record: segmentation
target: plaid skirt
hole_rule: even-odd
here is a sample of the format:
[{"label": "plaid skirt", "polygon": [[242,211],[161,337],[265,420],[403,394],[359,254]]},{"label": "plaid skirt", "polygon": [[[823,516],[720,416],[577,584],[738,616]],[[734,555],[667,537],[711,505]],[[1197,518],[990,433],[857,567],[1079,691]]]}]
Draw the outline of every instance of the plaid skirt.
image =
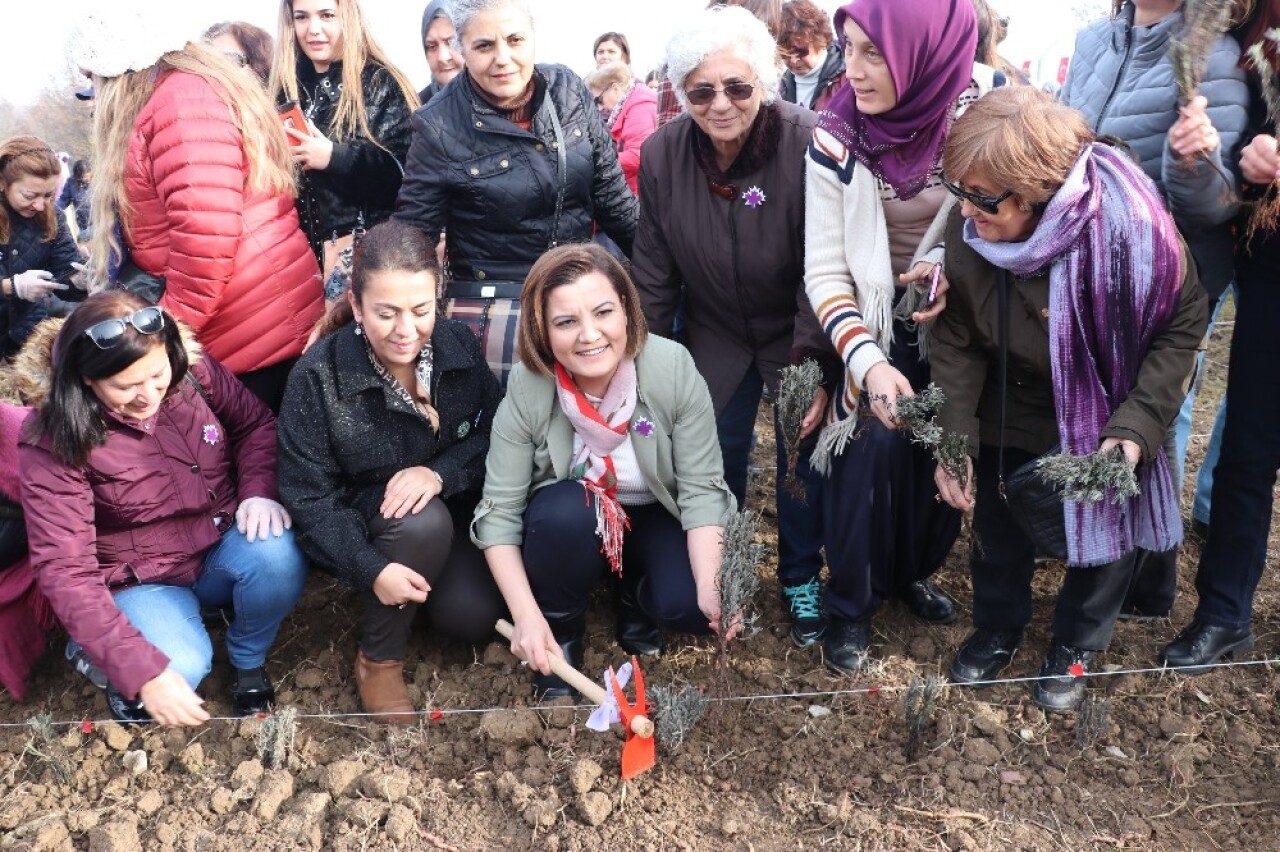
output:
[{"label": "plaid skirt", "polygon": [[520,311],[519,299],[497,298],[446,298],[444,315],[467,326],[478,338],[486,361],[499,381],[504,390],[513,364],[518,360],[516,341]]}]

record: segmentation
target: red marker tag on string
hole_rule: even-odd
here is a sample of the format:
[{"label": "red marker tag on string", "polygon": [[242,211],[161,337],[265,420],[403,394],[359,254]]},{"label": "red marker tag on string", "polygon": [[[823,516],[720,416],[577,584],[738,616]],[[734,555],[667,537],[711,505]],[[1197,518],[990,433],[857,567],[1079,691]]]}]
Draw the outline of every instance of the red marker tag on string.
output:
[{"label": "red marker tag on string", "polygon": [[1074,677],[1083,677],[1086,672],[1084,665],[1081,663],[1073,663],[1068,668],[1068,672]]},{"label": "red marker tag on string", "polygon": [[430,714],[431,720],[438,723],[442,723],[444,716],[443,712],[439,709],[433,709]]},{"label": "red marker tag on string", "polygon": [[92,733],[93,729],[93,722],[85,718],[80,724],[81,733],[86,735]]}]

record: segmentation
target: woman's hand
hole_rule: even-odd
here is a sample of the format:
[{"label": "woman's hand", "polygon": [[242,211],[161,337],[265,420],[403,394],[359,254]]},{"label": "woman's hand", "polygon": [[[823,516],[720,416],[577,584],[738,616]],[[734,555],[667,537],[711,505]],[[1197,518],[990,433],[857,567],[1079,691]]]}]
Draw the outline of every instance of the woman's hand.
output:
[{"label": "woman's hand", "polygon": [[[924,310],[913,312],[912,320],[917,323],[927,323],[937,318],[945,309],[947,300],[946,295],[949,289],[949,282],[942,270],[938,268],[938,284],[934,300],[926,303]],[[936,266],[941,268],[941,264],[936,264],[925,261],[919,261],[907,272],[899,276],[900,281],[909,286],[923,287],[926,294],[932,289],[932,276]]]},{"label": "woman's hand", "polygon": [[318,132],[312,123],[308,122],[309,134],[287,126],[284,131],[294,140],[290,149],[294,162],[305,170],[326,170],[330,163],[334,146],[332,141]]},{"label": "woman's hand", "polygon": [[825,389],[820,387],[817,391],[813,402],[806,413],[801,424],[800,439],[803,440],[813,433],[822,423],[829,400],[829,395]]},{"label": "woman's hand", "polygon": [[44,270],[32,269],[17,274],[12,277],[12,286],[14,295],[25,301],[36,302],[57,291],[65,289],[65,285],[54,279],[52,273]]},{"label": "woman's hand", "polygon": [[735,613],[727,620],[727,624],[722,622],[719,591],[715,586],[714,581],[699,580],[695,575],[696,597],[698,608],[708,620],[709,627],[718,635],[722,635],[726,642],[736,637],[743,629],[741,613]]},{"label": "woman's hand", "polygon": [[513,614],[513,633],[511,641],[511,652],[518,658],[527,662],[531,668],[546,676],[552,673],[548,658],[554,656],[563,658],[563,654],[545,618],[539,610],[517,618]]},{"label": "woman's hand", "polygon": [[1242,152],[1240,163],[1242,173],[1245,179],[1251,183],[1265,185],[1273,183],[1280,178],[1280,155],[1277,151],[1277,141],[1275,136],[1260,134],[1251,141]]},{"label": "woman's hand", "polygon": [[1168,136],[1170,146],[1175,153],[1184,158],[1210,154],[1219,147],[1220,139],[1207,113],[1207,98],[1198,95],[1187,104],[1179,109],[1179,117],[1170,129]]},{"label": "woman's hand", "polygon": [[276,501],[261,497],[252,497],[241,502],[236,511],[237,528],[251,542],[258,540],[266,540],[269,536],[280,537],[285,529],[290,529],[292,525],[291,517],[285,508]]},{"label": "woman's hand", "polygon": [[964,513],[973,507],[973,487],[974,479],[972,458],[966,456],[966,474],[964,486],[940,464],[936,467],[934,477],[940,498],[944,503]]},{"label": "woman's hand", "polygon": [[412,602],[421,604],[425,602],[431,589],[430,585],[422,575],[405,565],[393,562],[385,566],[375,579],[372,588],[379,601],[384,605],[402,607]]},{"label": "woman's hand", "polygon": [[1142,454],[1139,445],[1135,442],[1127,439],[1107,438],[1102,443],[1100,447],[1100,451],[1105,452],[1120,447],[1123,451],[1126,460],[1131,467],[1136,467],[1141,460]]},{"label": "woman's hand", "polygon": [[210,714],[202,707],[203,701],[193,690],[182,675],[167,667],[163,672],[145,683],[141,688],[139,696],[145,710],[157,723],[168,726],[193,726],[202,724],[210,718]]},{"label": "woman's hand", "polygon": [[442,481],[430,468],[418,466],[404,469],[395,474],[387,483],[382,504],[379,511],[384,518],[402,518],[411,513],[416,514],[423,510],[430,500],[442,491]]},{"label": "woman's hand", "polygon": [[901,395],[912,395],[914,392],[909,382],[902,373],[886,361],[878,363],[869,369],[864,379],[864,391],[868,396],[872,412],[887,429],[898,429],[902,426],[896,419],[896,400]]}]

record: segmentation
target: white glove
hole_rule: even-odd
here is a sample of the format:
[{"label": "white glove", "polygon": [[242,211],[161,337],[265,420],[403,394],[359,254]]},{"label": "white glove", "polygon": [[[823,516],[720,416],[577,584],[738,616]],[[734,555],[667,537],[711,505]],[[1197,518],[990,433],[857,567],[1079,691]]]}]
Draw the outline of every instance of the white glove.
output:
[{"label": "white glove", "polygon": [[270,536],[278,537],[282,535],[284,530],[292,528],[292,521],[286,509],[276,501],[263,497],[251,497],[241,502],[235,512],[238,530],[245,535],[248,541],[265,540]]},{"label": "white glove", "polygon": [[64,285],[52,279],[52,273],[42,270],[28,270],[13,277],[13,292],[19,298],[29,302],[36,302],[55,291],[66,289]]}]

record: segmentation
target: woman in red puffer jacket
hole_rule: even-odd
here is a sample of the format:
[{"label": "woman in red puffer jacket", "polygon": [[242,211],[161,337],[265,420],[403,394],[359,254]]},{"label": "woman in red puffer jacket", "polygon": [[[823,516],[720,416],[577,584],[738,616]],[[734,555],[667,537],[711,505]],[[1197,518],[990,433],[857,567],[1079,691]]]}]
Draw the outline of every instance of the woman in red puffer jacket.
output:
[{"label": "woman in red puffer jacket", "polygon": [[618,62],[602,66],[586,77],[585,81],[605,119],[618,153],[618,160],[627,183],[633,193],[639,195],[637,185],[641,146],[657,128],[657,96],[645,85],[636,83],[625,63]]},{"label": "woman in red puffer jacket", "polygon": [[124,255],[124,280],[133,266],[166,281],[160,304],[195,330],[202,345],[271,407],[277,408],[289,370],[301,351],[322,304],[318,265],[299,226],[294,200],[295,182],[287,141],[275,110],[258,84],[214,51],[139,13],[115,9],[83,18],[72,49],[79,65],[94,74],[97,93],[95,124],[99,154],[95,171],[93,264],[101,281]]}]

